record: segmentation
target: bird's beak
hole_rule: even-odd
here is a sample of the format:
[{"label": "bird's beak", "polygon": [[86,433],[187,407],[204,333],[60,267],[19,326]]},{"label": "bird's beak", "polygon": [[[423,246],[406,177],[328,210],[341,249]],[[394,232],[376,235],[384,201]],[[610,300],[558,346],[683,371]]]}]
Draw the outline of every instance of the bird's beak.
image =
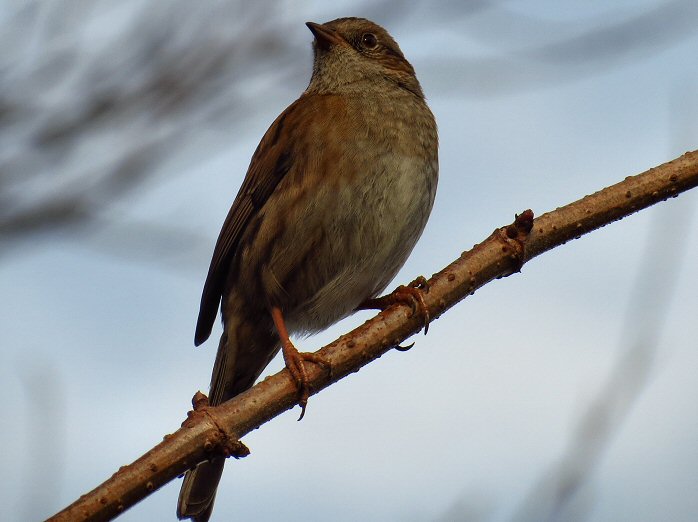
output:
[{"label": "bird's beak", "polygon": [[321,24],[310,22],[305,23],[315,37],[316,42],[318,46],[325,50],[329,49],[333,45],[346,45],[346,42],[336,31]]}]

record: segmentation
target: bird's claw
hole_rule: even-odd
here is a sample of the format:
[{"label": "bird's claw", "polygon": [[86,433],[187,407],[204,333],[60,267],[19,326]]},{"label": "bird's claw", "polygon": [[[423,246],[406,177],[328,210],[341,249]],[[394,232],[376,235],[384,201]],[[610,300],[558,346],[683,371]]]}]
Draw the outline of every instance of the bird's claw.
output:
[{"label": "bird's claw", "polygon": [[423,316],[424,335],[428,332],[430,321],[430,317],[428,308],[424,299],[424,293],[428,293],[429,289],[428,282],[424,276],[419,276],[408,285],[400,285],[393,293],[386,297],[392,298],[394,303],[409,304],[412,310],[412,314],[419,313]]},{"label": "bird's claw", "polygon": [[413,342],[408,345],[402,346],[398,344],[393,347],[396,350],[401,352],[405,352],[409,350],[413,347],[415,343]]},{"label": "bird's claw", "polygon": [[289,340],[282,348],[284,359],[287,367],[297,385],[299,394],[298,404],[301,408],[301,413],[298,419],[298,422],[304,417],[310,393],[309,379],[305,365],[306,361],[315,363],[331,372],[331,364],[326,360],[317,354],[306,352],[299,352]]}]

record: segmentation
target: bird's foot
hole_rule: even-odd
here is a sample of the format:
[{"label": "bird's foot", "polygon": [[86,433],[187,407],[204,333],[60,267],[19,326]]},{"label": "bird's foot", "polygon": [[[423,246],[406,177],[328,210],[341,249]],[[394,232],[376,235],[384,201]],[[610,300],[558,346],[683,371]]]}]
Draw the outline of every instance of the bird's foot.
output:
[{"label": "bird's foot", "polygon": [[303,352],[299,352],[289,339],[282,344],[282,352],[286,366],[294,379],[298,388],[299,394],[299,399],[298,404],[301,408],[301,413],[298,419],[299,421],[304,417],[310,392],[309,380],[305,363],[310,362],[317,364],[331,371],[331,366],[329,362],[315,353]]},{"label": "bird's foot", "polygon": [[[368,299],[361,304],[357,309],[375,309],[384,310],[395,304],[401,304],[410,306],[413,314],[418,313],[422,316],[425,336],[428,331],[430,322],[430,317],[428,309],[424,299],[424,294],[429,292],[429,287],[428,282],[424,276],[419,276],[408,285],[399,285],[392,293],[376,298]],[[409,349],[412,346],[407,347],[396,347],[398,348]]]},{"label": "bird's foot", "polygon": [[299,394],[299,399],[298,403],[302,410],[299,419],[299,421],[304,417],[310,392],[309,379],[306,368],[305,362],[311,362],[319,365],[326,369],[331,373],[331,365],[326,359],[315,353],[303,352],[299,352],[290,340],[280,308],[274,307],[272,310],[272,317],[280,337],[282,345],[282,352],[286,366],[295,382],[297,386]]}]

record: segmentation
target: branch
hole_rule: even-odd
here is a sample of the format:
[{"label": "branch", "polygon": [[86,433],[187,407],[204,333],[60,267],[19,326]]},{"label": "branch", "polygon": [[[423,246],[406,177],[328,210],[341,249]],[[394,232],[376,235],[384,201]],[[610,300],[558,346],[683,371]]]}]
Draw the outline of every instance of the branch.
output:
[{"label": "branch", "polygon": [[[698,185],[698,154],[697,150],[588,196],[533,220],[533,213],[529,210],[518,216],[513,224],[496,230],[486,239],[430,279],[424,300],[430,316],[434,319],[488,282],[518,272],[525,262],[557,246],[656,203],[677,195]],[[248,450],[238,441],[241,437],[296,405],[297,391],[295,383],[287,370],[283,370],[220,406],[208,407],[202,394],[195,395],[194,408],[180,429],[130,465],[123,467],[104,483],[82,497],[49,520],[53,522],[110,520],[151,493],[198,463],[216,455],[244,457]],[[423,324],[418,314],[411,314],[409,307],[400,305],[392,307],[317,352],[332,365],[332,374],[314,365],[308,365],[308,375],[312,391],[316,393],[374,360],[422,328]]]}]

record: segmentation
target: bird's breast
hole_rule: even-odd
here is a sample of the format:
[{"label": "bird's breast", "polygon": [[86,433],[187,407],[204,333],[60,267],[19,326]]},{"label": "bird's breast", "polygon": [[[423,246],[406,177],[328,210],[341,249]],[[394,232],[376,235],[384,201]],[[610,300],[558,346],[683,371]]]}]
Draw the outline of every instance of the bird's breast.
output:
[{"label": "bird's breast", "polygon": [[[426,104],[423,111],[387,109],[371,106],[362,111],[349,108],[321,134],[322,125],[313,126],[313,141],[304,145],[299,152],[300,158],[257,216],[255,240],[239,264],[242,285],[247,278],[272,306],[281,306],[290,331],[310,333],[323,329],[352,312],[360,303],[382,291],[404,263],[424,229],[433,204],[438,174],[436,128]],[[335,127],[342,129],[341,140],[334,139],[332,133]]]}]

